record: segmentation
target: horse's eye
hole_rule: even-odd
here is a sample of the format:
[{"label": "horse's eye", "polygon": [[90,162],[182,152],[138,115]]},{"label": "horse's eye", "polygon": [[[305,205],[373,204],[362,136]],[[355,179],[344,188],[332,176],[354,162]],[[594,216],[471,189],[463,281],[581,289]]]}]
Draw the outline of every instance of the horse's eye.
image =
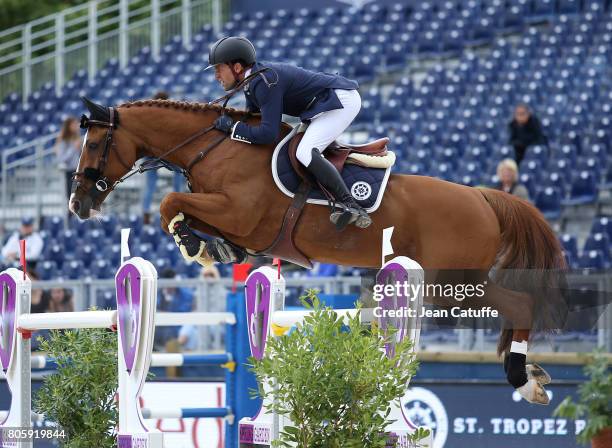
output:
[{"label": "horse's eye", "polygon": [[88,144],[88,148],[92,150],[93,150],[97,149],[98,145],[99,144],[95,142],[91,142],[89,143]]}]

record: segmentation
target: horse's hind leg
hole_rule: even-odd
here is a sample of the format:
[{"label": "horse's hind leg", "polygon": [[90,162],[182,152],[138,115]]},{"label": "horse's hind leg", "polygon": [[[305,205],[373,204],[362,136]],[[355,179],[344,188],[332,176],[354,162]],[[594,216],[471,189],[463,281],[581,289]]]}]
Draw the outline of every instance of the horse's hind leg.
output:
[{"label": "horse's hind leg", "polygon": [[526,358],[528,346],[529,330],[514,330],[512,333],[512,343],[509,352],[505,354],[504,363],[504,368],[506,372],[509,383],[514,386],[521,396],[531,403],[549,405],[549,398],[543,386],[551,382],[551,379],[547,372],[537,364],[526,364]]},{"label": "horse's hind leg", "polygon": [[498,310],[507,321],[510,328],[502,328],[499,350],[505,352],[504,367],[508,382],[519,392],[521,396],[531,403],[548,404],[549,398],[543,386],[550,382],[550,376],[540,367],[536,365],[526,365],[526,359],[529,337],[533,319],[533,298],[528,294],[510,290],[490,282],[485,289],[484,301],[486,305]]}]

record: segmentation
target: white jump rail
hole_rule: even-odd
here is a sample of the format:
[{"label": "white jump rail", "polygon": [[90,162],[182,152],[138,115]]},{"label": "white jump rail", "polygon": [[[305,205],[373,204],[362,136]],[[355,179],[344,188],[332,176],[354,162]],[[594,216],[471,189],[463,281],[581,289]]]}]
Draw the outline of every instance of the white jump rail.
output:
[{"label": "white jump rail", "polygon": [[224,312],[195,312],[183,313],[175,312],[171,313],[167,312],[156,313],[155,322],[155,326],[177,326],[186,325],[209,326],[219,325],[223,324],[234,325],[236,324],[236,317],[234,313]]},{"label": "white jump rail", "polygon": [[[117,311],[92,311],[25,314],[18,318],[18,330],[23,331],[30,331],[70,329],[105,328],[114,328],[117,323]],[[210,313],[202,312],[178,313],[161,312],[156,314],[155,326],[173,326],[190,325],[209,326],[223,324],[236,325],[236,318],[233,313],[219,312]]]},{"label": "white jump rail", "polygon": [[[312,311],[291,310],[293,311],[277,311],[272,314],[272,323],[278,326],[285,327],[290,327],[303,321],[308,316],[312,314]],[[359,314],[362,323],[371,323],[374,319],[374,308],[365,308],[360,310],[354,309],[335,309],[334,312],[340,317],[344,317],[346,321],[348,318],[353,318]]]},{"label": "white jump rail", "polygon": [[86,311],[82,312],[67,312],[47,313],[25,314],[19,317],[17,321],[18,330],[31,332],[45,330],[79,329],[96,328],[115,328],[117,321],[117,311]]}]

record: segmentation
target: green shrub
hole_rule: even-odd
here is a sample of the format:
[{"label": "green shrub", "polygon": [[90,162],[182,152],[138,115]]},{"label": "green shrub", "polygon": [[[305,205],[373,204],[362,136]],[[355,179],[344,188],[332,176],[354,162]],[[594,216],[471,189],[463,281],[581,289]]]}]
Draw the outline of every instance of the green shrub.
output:
[{"label": "green shrub", "polygon": [[115,396],[118,385],[117,344],[117,334],[109,330],[101,329],[72,330],[52,331],[49,339],[41,339],[41,349],[57,362],[57,372],[45,377],[43,385],[36,395],[33,407],[35,411],[45,415],[46,419],[55,423],[64,430],[66,438],[62,442],[62,446],[69,448],[114,448],[116,444],[116,428],[118,420],[118,412]]},{"label": "green shrub", "polygon": [[578,391],[579,400],[576,402],[569,396],[564,399],[554,411],[554,415],[575,420],[582,417],[586,418],[586,425],[584,429],[577,437],[577,441],[581,443],[587,443],[601,431],[612,426],[612,375],[609,367],[610,363],[608,355],[597,349],[583,369],[588,380],[579,386]]}]

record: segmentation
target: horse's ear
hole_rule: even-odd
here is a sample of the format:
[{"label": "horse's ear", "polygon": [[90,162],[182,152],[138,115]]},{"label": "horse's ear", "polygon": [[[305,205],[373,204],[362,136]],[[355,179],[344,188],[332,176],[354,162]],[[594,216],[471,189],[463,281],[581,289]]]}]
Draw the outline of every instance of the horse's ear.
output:
[{"label": "horse's ear", "polygon": [[108,122],[110,120],[109,109],[101,105],[97,104],[85,97],[81,97],[82,101],[89,111],[90,113],[90,118],[96,120]]}]

